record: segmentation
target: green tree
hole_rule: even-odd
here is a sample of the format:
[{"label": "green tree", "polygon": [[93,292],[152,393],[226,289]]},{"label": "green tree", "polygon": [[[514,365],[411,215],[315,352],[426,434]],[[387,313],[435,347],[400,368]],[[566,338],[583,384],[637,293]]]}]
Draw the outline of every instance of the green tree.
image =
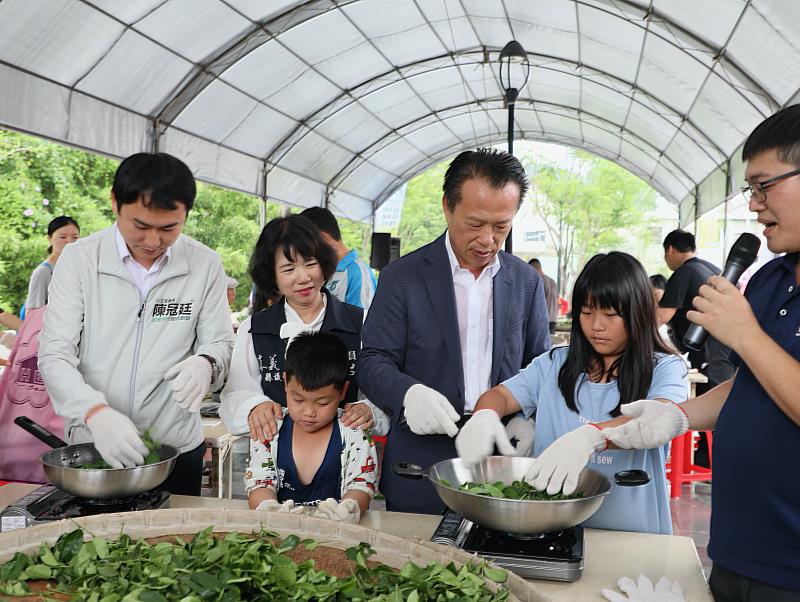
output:
[{"label": "green tree", "polygon": [[522,157],[532,183],[532,189],[528,197],[545,223],[555,247],[558,259],[560,291],[563,295],[568,289],[572,275],[595,253],[622,248],[633,231],[649,237],[649,232],[639,227],[648,219],[648,213],[654,209],[656,193],[647,183],[611,162],[582,151],[571,152],[575,162],[569,169],[539,162],[531,156]]},{"label": "green tree", "polygon": [[443,233],[446,228],[446,223],[442,207],[442,186],[449,161],[444,161],[430,168],[409,181],[398,230],[398,234],[401,240],[401,254],[407,254],[434,240]]}]

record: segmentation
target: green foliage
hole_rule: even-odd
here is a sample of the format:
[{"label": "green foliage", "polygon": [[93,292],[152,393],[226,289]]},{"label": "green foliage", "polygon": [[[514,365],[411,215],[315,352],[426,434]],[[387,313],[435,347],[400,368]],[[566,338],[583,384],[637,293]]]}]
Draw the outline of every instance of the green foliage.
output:
[{"label": "green foliage", "polygon": [[254,538],[233,532],[222,538],[214,537],[210,526],[194,536],[190,542],[176,541],[151,544],[142,539],[135,540],[124,534],[115,542],[99,538],[84,542],[84,532],[78,529],[62,535],[53,546],[41,545],[38,554],[28,556],[18,553],[0,568],[0,594],[19,596],[31,593],[27,581],[51,580],[58,591],[71,595],[71,599],[95,602],[199,602],[203,600],[237,601],[244,600],[360,600],[386,601],[469,600],[479,602],[498,602],[508,599],[508,590],[504,587],[488,588],[485,579],[498,583],[506,582],[508,572],[488,566],[485,562],[463,565],[432,563],[424,567],[408,563],[399,571],[368,560],[376,552],[365,542],[344,551],[353,565],[352,576],[338,578],[315,568],[313,559],[296,564],[287,554],[301,545],[312,551],[317,545],[315,541],[291,535],[281,541],[272,533],[263,531]]},{"label": "green foliage", "polygon": [[528,199],[545,222],[555,246],[560,268],[559,279],[562,295],[567,289],[567,284],[573,272],[581,267],[593,255],[599,252],[620,248],[633,231],[638,230],[650,235],[641,227],[655,206],[656,193],[647,183],[613,163],[585,152],[576,150],[571,152],[576,163],[568,169],[541,162],[530,156],[521,157],[532,184]]},{"label": "green foliage", "polygon": [[0,130],[0,241],[0,305],[17,312],[25,301],[29,276],[35,267],[46,258],[46,231],[49,221],[60,215],[72,215],[80,225],[82,235],[87,235],[109,225],[113,220],[109,198],[109,192],[116,165],[112,160],[55,144],[18,133]]},{"label": "green foliage", "polygon": [[459,490],[478,495],[502,499],[507,499],[531,501],[559,501],[583,498],[584,494],[580,492],[568,495],[562,493],[550,494],[545,491],[536,490],[531,484],[523,480],[514,480],[511,485],[507,485],[501,481],[477,483],[473,482],[465,482],[458,487]]},{"label": "green foliage", "polygon": [[441,162],[422,173],[409,181],[405,200],[402,211],[398,234],[401,239],[401,254],[405,255],[434,240],[446,230],[446,224],[442,207],[442,187],[446,170],[450,162]]}]

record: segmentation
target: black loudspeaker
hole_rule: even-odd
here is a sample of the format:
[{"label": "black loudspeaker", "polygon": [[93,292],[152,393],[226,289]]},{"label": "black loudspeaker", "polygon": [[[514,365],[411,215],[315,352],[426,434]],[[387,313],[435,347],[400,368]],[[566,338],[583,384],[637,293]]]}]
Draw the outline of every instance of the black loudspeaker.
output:
[{"label": "black loudspeaker", "polygon": [[372,234],[371,244],[370,267],[379,270],[383,269],[391,260],[391,240],[392,238],[390,233],[382,233],[376,232]]},{"label": "black loudspeaker", "polygon": [[401,240],[400,238],[392,237],[390,241],[390,263],[400,258],[400,254]]}]

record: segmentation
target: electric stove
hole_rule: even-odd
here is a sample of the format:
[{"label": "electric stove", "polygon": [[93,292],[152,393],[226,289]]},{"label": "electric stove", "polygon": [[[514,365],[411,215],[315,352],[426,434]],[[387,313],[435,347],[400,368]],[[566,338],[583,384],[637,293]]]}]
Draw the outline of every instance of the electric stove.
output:
[{"label": "electric stove", "polygon": [[584,566],[583,549],[583,528],[579,526],[556,532],[540,534],[503,533],[475,524],[448,509],[432,538],[433,542],[460,548],[467,552],[474,553],[525,578],[529,578],[562,581],[574,581],[580,578]]},{"label": "electric stove", "polygon": [[44,485],[24,496],[0,512],[0,532],[7,532],[37,524],[63,519],[109,513],[169,508],[169,493],[158,489],[148,491],[132,497],[103,499],[95,498],[82,498],[74,496],[56,488],[52,485]]}]

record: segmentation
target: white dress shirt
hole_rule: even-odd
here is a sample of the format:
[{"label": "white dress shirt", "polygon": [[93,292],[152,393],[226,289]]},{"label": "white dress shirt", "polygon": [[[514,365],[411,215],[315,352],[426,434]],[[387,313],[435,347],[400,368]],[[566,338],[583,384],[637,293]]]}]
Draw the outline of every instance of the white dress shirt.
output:
[{"label": "white dress shirt", "polygon": [[484,268],[477,279],[468,269],[461,268],[450,244],[449,231],[445,237],[445,243],[452,270],[463,368],[465,393],[465,411],[472,411],[481,395],[489,390],[492,364],[493,340],[493,279],[500,268],[499,258],[495,255],[494,260]]},{"label": "white dress shirt", "polygon": [[171,247],[168,247],[165,253],[155,261],[149,269],[143,266],[133,258],[127,245],[115,223],[114,228],[117,246],[121,258],[126,268],[140,292],[142,299],[146,299],[149,292],[156,282],[159,274],[171,255]]}]

